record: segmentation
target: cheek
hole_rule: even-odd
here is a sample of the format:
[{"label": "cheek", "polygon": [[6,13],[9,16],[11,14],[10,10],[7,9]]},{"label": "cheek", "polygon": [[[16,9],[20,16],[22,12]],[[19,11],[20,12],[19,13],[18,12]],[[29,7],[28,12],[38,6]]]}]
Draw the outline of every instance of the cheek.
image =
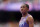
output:
[{"label": "cheek", "polygon": [[29,11],[28,8],[27,11]]},{"label": "cheek", "polygon": [[23,12],[26,12],[26,10],[23,10]]},{"label": "cheek", "polygon": [[27,11],[25,8],[24,11]]}]

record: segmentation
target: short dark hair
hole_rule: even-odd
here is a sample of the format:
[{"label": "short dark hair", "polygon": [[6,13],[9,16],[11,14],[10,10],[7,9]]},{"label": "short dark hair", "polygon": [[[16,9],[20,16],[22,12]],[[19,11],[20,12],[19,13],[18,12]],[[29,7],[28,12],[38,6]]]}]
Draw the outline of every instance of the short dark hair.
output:
[{"label": "short dark hair", "polygon": [[29,9],[29,5],[27,4],[25,4],[28,9]]}]

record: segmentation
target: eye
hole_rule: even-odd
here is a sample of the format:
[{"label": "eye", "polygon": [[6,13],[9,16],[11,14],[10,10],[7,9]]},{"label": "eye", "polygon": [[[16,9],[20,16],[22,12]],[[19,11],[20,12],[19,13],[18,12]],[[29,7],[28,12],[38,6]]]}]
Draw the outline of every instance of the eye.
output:
[{"label": "eye", "polygon": [[21,8],[22,8],[22,7],[21,6]]},{"label": "eye", "polygon": [[23,8],[25,8],[24,5]]},{"label": "eye", "polygon": [[25,6],[21,6],[21,8],[25,8]]}]

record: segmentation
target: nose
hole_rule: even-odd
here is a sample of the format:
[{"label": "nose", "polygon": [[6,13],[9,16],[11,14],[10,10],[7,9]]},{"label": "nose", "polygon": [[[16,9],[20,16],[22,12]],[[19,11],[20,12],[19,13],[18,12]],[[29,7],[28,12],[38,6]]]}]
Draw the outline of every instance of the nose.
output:
[{"label": "nose", "polygon": [[21,11],[23,11],[23,8],[21,8]]}]

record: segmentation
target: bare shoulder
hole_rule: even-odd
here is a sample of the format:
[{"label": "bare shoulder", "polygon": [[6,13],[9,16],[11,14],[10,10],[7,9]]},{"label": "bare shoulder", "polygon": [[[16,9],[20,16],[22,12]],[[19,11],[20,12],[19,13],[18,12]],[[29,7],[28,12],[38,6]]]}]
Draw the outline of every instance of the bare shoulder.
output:
[{"label": "bare shoulder", "polygon": [[33,16],[29,15],[28,18],[29,19],[33,19]]},{"label": "bare shoulder", "polygon": [[30,14],[28,17],[28,21],[32,21],[33,23],[34,20],[32,16]]}]

